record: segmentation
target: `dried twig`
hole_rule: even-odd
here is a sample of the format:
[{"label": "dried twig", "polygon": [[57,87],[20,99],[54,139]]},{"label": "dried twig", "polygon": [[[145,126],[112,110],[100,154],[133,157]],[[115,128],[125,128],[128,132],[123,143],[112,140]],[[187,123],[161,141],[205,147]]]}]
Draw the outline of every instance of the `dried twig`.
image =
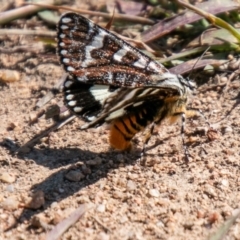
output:
[{"label": "dried twig", "polygon": [[69,228],[77,222],[83,215],[88,209],[90,208],[83,204],[84,205],[82,205],[72,213],[69,217],[65,219],[54,227],[50,232],[48,232],[45,239],[48,240],[55,240],[59,239],[62,234]]},{"label": "dried twig", "polygon": [[[29,4],[37,6],[55,10],[59,10],[61,9],[78,13],[83,14],[93,15],[95,16],[104,17],[110,19],[112,18],[112,14],[110,13],[105,13],[96,11],[92,11],[80,9],[77,9],[63,6],[57,7],[52,5],[36,3],[29,3]],[[134,16],[123,14],[114,13],[114,20],[121,20],[133,22],[143,24],[147,24],[151,25],[154,24],[154,21],[143,17]]]}]

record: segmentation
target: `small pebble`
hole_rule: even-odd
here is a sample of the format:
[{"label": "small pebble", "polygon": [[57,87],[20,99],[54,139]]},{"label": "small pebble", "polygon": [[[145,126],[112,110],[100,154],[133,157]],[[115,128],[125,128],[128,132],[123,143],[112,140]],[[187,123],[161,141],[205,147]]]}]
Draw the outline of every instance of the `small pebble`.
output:
[{"label": "small pebble", "polygon": [[215,165],[214,161],[210,161],[209,163],[208,161],[207,168],[211,170],[214,169]]},{"label": "small pebble", "polygon": [[82,171],[85,175],[91,174],[91,168],[87,167],[86,165],[82,165],[81,167]]},{"label": "small pebble", "polygon": [[14,210],[18,208],[19,204],[19,202],[14,198],[8,198],[6,199],[2,202],[1,207],[6,210]]},{"label": "small pebble", "polygon": [[40,190],[38,191],[36,191],[32,196],[24,205],[24,207],[32,209],[38,209],[42,207],[45,203],[44,192]]},{"label": "small pebble", "polygon": [[65,190],[63,188],[59,188],[58,191],[59,193],[63,193]]},{"label": "small pebble", "polygon": [[1,69],[0,72],[0,80],[4,82],[9,82],[7,83],[18,81],[20,80],[20,73],[18,71],[6,69]]},{"label": "small pebble", "polygon": [[215,190],[211,185],[207,184],[206,183],[205,189],[205,193],[206,193],[212,197],[216,197],[216,193]]},{"label": "small pebble", "polygon": [[149,195],[152,197],[159,197],[160,195],[160,193],[158,189],[150,189],[149,191]]},{"label": "small pebble", "polygon": [[7,183],[11,183],[15,182],[16,179],[14,175],[10,174],[11,173],[3,172],[5,173],[0,173],[0,180],[3,182]]},{"label": "small pebble", "polygon": [[98,212],[105,212],[105,210],[106,208],[104,204],[99,204],[96,209]]},{"label": "small pebble", "polygon": [[114,197],[112,198],[119,199],[123,199],[124,197],[124,193],[120,191],[114,191],[112,196]]},{"label": "small pebble", "polygon": [[229,181],[226,179],[222,179],[221,182],[221,184],[225,187],[229,187]]},{"label": "small pebble", "polygon": [[131,180],[130,179],[127,183],[127,189],[128,191],[132,191],[136,189],[136,183]]},{"label": "small pebble", "polygon": [[11,184],[6,187],[6,191],[11,192],[11,193],[14,192],[14,185]]},{"label": "small pebble", "polygon": [[51,208],[55,209],[56,207],[57,209],[59,205],[58,202],[54,201],[56,202],[54,202],[51,204]]},{"label": "small pebble", "polygon": [[100,232],[97,237],[96,240],[109,240],[110,238],[110,237],[107,233],[103,232]]},{"label": "small pebble", "polygon": [[95,159],[87,161],[86,164],[89,165],[93,166],[102,164],[102,159],[100,157],[96,157]]},{"label": "small pebble", "polygon": [[73,170],[69,171],[66,175],[65,173],[65,178],[70,181],[75,182],[77,182],[84,178],[85,178],[85,174],[84,176],[83,173],[81,171],[77,170]]},{"label": "small pebble", "polygon": [[232,127],[228,126],[229,127],[225,127],[223,131],[224,131],[224,134],[228,133],[232,133],[233,131]]},{"label": "small pebble", "polygon": [[120,162],[124,162],[124,158],[123,154],[119,154],[116,156],[116,160]]}]

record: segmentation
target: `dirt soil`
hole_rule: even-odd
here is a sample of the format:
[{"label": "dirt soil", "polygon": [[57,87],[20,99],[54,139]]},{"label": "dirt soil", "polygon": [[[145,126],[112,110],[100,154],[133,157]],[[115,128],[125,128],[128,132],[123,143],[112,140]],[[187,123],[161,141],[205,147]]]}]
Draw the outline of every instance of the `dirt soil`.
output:
[{"label": "dirt soil", "polygon": [[[240,208],[240,171],[239,167],[240,151],[240,124],[238,99],[239,89],[239,78],[228,82],[228,75],[223,76],[212,75],[208,82],[200,87],[198,92],[191,101],[191,105],[201,110],[217,132],[210,130],[202,118],[187,121],[185,138],[191,156],[189,162],[185,162],[180,133],[180,123],[170,126],[166,123],[158,128],[148,145],[145,163],[138,160],[145,134],[138,134],[134,140],[135,149],[130,153],[120,153],[109,148],[108,139],[109,130],[106,126],[82,131],[78,129],[84,122],[77,118],[68,124],[42,138],[33,146],[23,148],[20,153],[15,153],[19,148],[56,122],[51,119],[45,119],[45,115],[41,116],[42,109],[36,108],[36,103],[49,92],[60,79],[64,73],[58,62],[54,47],[45,47],[31,36],[19,35],[0,35],[0,69],[17,70],[15,82],[1,82],[0,91],[0,239],[45,239],[47,233],[55,226],[73,213],[81,206],[86,213],[62,235],[60,239],[206,239]],[[32,17],[27,20],[18,20],[11,24],[11,28],[34,29],[49,30],[46,24],[37,17]],[[238,220],[230,229],[227,239],[240,239],[240,221]],[[42,108],[44,109],[49,105],[61,104],[62,98],[60,93]],[[23,51],[15,50],[21,46],[25,47]]]}]

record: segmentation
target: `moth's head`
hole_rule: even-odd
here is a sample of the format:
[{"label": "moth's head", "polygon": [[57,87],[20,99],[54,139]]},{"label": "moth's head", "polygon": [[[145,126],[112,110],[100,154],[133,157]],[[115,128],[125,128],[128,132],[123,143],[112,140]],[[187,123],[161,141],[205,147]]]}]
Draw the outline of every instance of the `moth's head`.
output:
[{"label": "moth's head", "polygon": [[181,75],[178,75],[168,72],[161,75],[156,75],[152,76],[152,80],[156,83],[157,86],[162,87],[171,88],[179,90],[183,94],[187,92],[191,92],[196,89],[196,87],[195,83],[187,78],[182,77]]}]

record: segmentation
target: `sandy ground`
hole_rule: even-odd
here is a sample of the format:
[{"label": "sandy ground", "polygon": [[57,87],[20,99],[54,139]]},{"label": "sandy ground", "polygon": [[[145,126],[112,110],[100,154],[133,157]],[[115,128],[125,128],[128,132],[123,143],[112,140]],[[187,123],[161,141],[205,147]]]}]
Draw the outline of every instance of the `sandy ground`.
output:
[{"label": "sandy ground", "polygon": [[[59,65],[54,48],[44,48],[29,36],[0,36],[1,49],[12,49],[17,46],[27,46],[24,52],[0,53],[0,68],[15,70],[20,74],[19,80],[11,83],[0,83],[0,239],[44,239],[48,231],[84,204],[85,214],[62,235],[62,239],[202,239],[206,239],[239,209],[240,197],[240,172],[239,168],[240,148],[240,124],[238,99],[239,89],[239,79],[231,80],[225,88],[221,87],[228,82],[228,74],[223,77],[211,76],[206,84],[201,86],[191,101],[191,105],[201,110],[217,132],[208,132],[208,125],[201,119],[187,120],[186,129],[186,139],[191,157],[189,162],[185,163],[180,133],[180,123],[170,126],[166,123],[160,126],[149,143],[145,163],[140,162],[138,157],[142,147],[143,134],[138,134],[134,140],[135,149],[130,153],[123,153],[110,150],[108,142],[108,128],[105,126],[80,132],[79,128],[84,122],[76,118],[72,122],[49,134],[32,147],[26,148],[19,155],[14,152],[20,147],[53,124],[53,120],[46,120],[43,114],[38,120],[35,116],[41,111],[36,106],[37,101],[45,96],[61,78],[64,72]],[[239,219],[232,227],[226,239],[240,239],[240,224]],[[26,22],[18,22],[16,26],[29,28],[35,24],[42,25],[35,19],[30,19]],[[62,98],[60,94],[43,108],[61,102]],[[235,105],[234,110],[228,112]]]}]

